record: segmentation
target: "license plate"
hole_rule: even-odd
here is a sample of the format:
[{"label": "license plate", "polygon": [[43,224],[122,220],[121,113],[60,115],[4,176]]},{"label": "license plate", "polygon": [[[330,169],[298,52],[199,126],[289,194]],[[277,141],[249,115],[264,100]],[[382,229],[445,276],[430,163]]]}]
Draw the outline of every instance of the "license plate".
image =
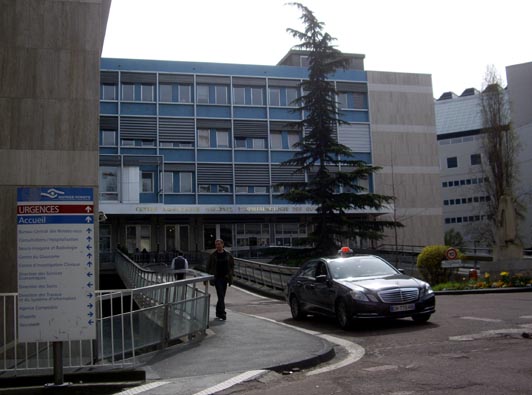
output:
[{"label": "license plate", "polygon": [[390,311],[393,312],[401,312],[406,311],[415,310],[415,304],[405,304],[403,305],[394,305],[390,306]]}]

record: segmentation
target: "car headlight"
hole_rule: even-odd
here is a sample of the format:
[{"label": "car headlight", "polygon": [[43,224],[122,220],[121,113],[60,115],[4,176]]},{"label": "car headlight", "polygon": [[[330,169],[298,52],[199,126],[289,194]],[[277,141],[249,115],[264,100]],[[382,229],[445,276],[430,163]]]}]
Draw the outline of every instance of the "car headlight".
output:
[{"label": "car headlight", "polygon": [[431,287],[428,283],[425,283],[421,291],[421,297],[427,296],[433,294],[434,292]]},{"label": "car headlight", "polygon": [[353,300],[357,301],[368,302],[378,302],[378,299],[373,295],[365,292],[361,290],[352,290],[351,289],[350,294]]}]

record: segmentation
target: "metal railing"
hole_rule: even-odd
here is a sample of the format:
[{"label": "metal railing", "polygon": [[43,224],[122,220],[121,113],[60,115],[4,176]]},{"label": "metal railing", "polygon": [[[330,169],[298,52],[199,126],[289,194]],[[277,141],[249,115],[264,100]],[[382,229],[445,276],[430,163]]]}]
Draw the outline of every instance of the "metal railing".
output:
[{"label": "metal railing", "polygon": [[234,272],[235,280],[256,289],[261,289],[279,296],[284,297],[284,294],[288,280],[295,274],[298,269],[297,267],[292,267],[276,265],[235,258],[235,267]]},{"label": "metal railing", "polygon": [[[138,356],[144,352],[166,347],[169,343],[176,342],[199,333],[204,333],[208,326],[210,297],[208,291],[208,281],[213,277],[193,270],[188,270],[187,274],[194,277],[178,281],[174,280],[175,271],[156,272],[141,268],[122,254],[116,253],[117,269],[130,289],[96,291],[97,315],[96,320],[97,336],[95,340],[78,340],[63,342],[63,366],[65,372],[83,369],[131,367],[138,363]],[[14,293],[0,294],[0,377],[40,373],[49,374],[53,368],[53,347],[51,342],[19,342],[17,336],[17,311],[18,295]]]}]

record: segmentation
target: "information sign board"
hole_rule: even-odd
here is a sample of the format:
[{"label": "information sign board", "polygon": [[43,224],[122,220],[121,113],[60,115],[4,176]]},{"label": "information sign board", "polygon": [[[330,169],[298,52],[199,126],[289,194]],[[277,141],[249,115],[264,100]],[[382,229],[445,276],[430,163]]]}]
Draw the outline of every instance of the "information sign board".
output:
[{"label": "information sign board", "polygon": [[44,341],[61,341],[95,339],[96,335],[94,260],[94,203],[93,188],[48,187],[28,188],[23,187],[17,189],[17,246],[18,278],[18,320],[19,342]]}]

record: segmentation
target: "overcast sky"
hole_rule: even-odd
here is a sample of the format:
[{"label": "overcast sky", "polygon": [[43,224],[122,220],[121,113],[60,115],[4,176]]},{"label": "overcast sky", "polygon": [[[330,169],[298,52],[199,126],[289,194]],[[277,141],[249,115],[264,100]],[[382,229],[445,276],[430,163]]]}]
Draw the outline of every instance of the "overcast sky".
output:
[{"label": "overcast sky", "polygon": [[[325,30],[338,40],[334,43],[341,52],[365,54],[365,70],[425,73],[432,75],[434,97],[439,97],[443,92],[452,91],[459,94],[469,87],[481,89],[487,66],[494,65],[504,82],[506,66],[532,61],[531,29],[532,2],[527,0],[306,0],[301,2],[311,9],[319,20],[325,23]],[[299,10],[283,0],[112,0],[102,57],[275,65],[297,41],[286,32],[287,28],[302,29]]]}]

